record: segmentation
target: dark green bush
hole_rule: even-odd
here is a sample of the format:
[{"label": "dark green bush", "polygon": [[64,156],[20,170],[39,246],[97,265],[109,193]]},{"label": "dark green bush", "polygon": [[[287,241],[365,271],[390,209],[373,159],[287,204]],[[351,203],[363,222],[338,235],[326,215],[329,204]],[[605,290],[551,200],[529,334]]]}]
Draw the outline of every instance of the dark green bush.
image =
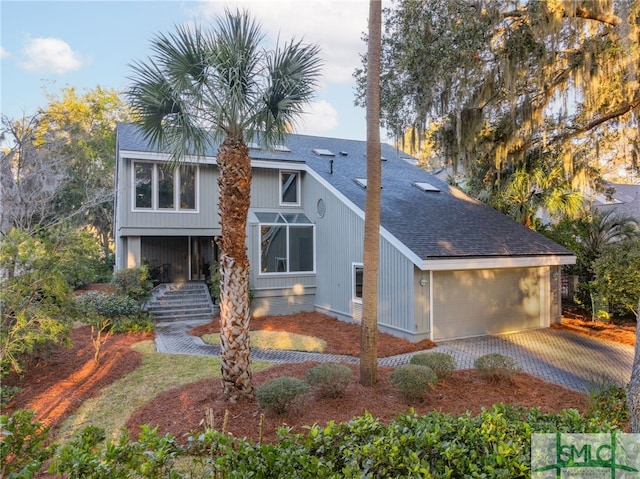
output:
[{"label": "dark green bush", "polygon": [[308,370],[305,378],[308,384],[318,391],[320,396],[332,398],[342,397],[346,388],[350,384],[352,376],[352,371],[348,366],[337,363],[326,363],[314,367]]},{"label": "dark green bush", "polygon": [[625,388],[614,385],[600,387],[592,391],[589,396],[588,408],[585,415],[602,422],[616,425],[620,427],[628,422],[630,418],[626,400],[626,392]]},{"label": "dark green bush", "polygon": [[116,294],[126,295],[134,299],[139,302],[142,302],[149,298],[153,286],[153,282],[150,278],[147,265],[137,268],[131,268],[124,270],[120,270],[115,273],[112,281],[115,286]]},{"label": "dark green bush", "polygon": [[477,358],[474,364],[477,371],[485,378],[491,380],[510,380],[519,369],[517,362],[513,358],[497,353],[490,353]]},{"label": "dark green bush", "polygon": [[153,330],[153,323],[148,313],[141,311],[139,302],[131,297],[120,294],[110,294],[92,291],[85,294],[77,296],[75,300],[80,322],[100,327],[106,324],[106,330],[116,333],[126,333],[149,332]]},{"label": "dark green bush", "polygon": [[49,472],[60,474],[69,479],[127,479],[131,478],[154,479],[167,478],[176,479],[184,477],[174,466],[177,458],[185,455],[185,451],[172,435],[159,436],[156,429],[143,424],[137,441],[131,441],[124,430],[116,441],[107,439],[103,430],[96,427],[87,427],[81,432],[80,437],[67,443],[62,447],[49,468]]},{"label": "dark green bush", "polygon": [[437,383],[437,377],[435,372],[427,366],[408,364],[399,367],[391,373],[390,380],[393,385],[400,391],[406,400],[411,401],[419,400],[432,384]]},{"label": "dark green bush", "polygon": [[285,428],[280,428],[276,444],[259,444],[210,429],[192,432],[182,447],[172,435],[158,436],[157,430],[144,426],[138,441],[130,441],[125,431],[115,440],[105,439],[104,432],[95,428],[87,428],[80,438],[64,445],[49,470],[70,479],[168,478],[237,479],[251,477],[313,479],[320,478],[383,478],[394,477],[451,478],[503,478],[507,479],[531,477],[531,433],[578,433],[615,432],[619,429],[606,421],[582,416],[574,408],[557,413],[542,413],[540,409],[498,404],[474,416],[469,413],[457,416],[432,411],[423,416],[412,414],[401,415],[389,422],[381,422],[368,413],[347,422],[312,426],[305,434],[295,434]]},{"label": "dark green bush", "polygon": [[32,478],[41,468],[44,462],[53,455],[54,448],[48,444],[48,436],[49,428],[43,424],[34,420],[35,414],[33,410],[19,410],[10,415],[0,415],[0,478]]},{"label": "dark green bush", "polygon": [[[5,384],[0,384],[0,411],[4,409],[6,405],[10,403],[13,398],[22,388],[15,386],[8,386]],[[0,373],[0,382],[3,376]]]},{"label": "dark green bush", "polygon": [[114,333],[137,333],[152,332],[154,325],[153,321],[147,312],[139,312],[138,314],[114,319],[111,323],[110,327],[110,331]]},{"label": "dark green bush", "polygon": [[454,358],[450,354],[439,352],[431,352],[427,353],[420,353],[413,356],[410,360],[410,364],[426,366],[432,369],[436,374],[439,379],[444,379],[450,376],[455,371],[457,366]]},{"label": "dark green bush", "polygon": [[258,388],[256,394],[260,407],[269,413],[278,414],[282,414],[286,412],[294,405],[300,402],[309,393],[309,388],[308,384],[299,379],[291,377],[279,377],[266,382]]},{"label": "dark green bush", "polygon": [[139,302],[128,296],[121,294],[110,294],[93,291],[77,296],[75,300],[80,314],[88,316],[94,314],[111,319],[135,315],[139,312],[140,308]]}]

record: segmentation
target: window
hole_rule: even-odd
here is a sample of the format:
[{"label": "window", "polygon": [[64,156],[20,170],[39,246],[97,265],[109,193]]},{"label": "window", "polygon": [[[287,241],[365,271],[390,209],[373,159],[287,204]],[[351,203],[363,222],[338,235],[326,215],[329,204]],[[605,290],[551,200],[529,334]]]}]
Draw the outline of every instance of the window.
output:
[{"label": "window", "polygon": [[299,192],[299,179],[300,177],[299,172],[281,171],[280,174],[280,205],[300,205]]},{"label": "window", "polygon": [[134,168],[135,172],[135,207],[142,209],[152,208],[152,185],[153,165],[145,163],[136,163]]},{"label": "window", "polygon": [[191,210],[195,210],[196,207],[195,202],[196,187],[195,186],[196,171],[195,167],[182,167],[180,170],[180,209]]},{"label": "window", "polygon": [[175,180],[174,175],[174,171],[172,167],[168,165],[157,165],[158,179],[158,208],[163,209],[175,209],[174,194],[174,184]]},{"label": "window", "polygon": [[310,272],[315,271],[314,259],[315,255],[315,237],[314,226],[304,213],[292,213],[286,214],[261,212],[255,213],[260,223],[260,273],[277,273]]},{"label": "window", "polygon": [[363,295],[363,265],[354,263],[353,266],[353,301],[361,303]]},{"label": "window", "polygon": [[162,164],[134,162],[135,192],[134,209],[163,210],[196,210],[196,182],[197,168],[183,165],[175,169],[167,164]]}]

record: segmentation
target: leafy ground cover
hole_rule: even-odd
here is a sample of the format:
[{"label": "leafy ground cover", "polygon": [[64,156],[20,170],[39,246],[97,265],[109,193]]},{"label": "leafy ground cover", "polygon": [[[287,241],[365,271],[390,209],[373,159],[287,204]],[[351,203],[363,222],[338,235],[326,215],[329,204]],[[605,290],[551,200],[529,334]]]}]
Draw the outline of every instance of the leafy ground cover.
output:
[{"label": "leafy ground cover", "polygon": [[[205,416],[213,417],[215,426],[221,429],[226,416],[227,430],[238,437],[259,438],[261,414],[257,401],[248,401],[229,406],[224,402],[219,382],[216,378],[216,360],[212,358],[193,358],[160,354],[154,369],[157,378],[166,376],[163,387],[149,387],[150,370],[142,378],[145,344],[150,335],[118,335],[110,337],[103,347],[101,364],[94,366],[89,327],[80,327],[73,331],[74,348],[52,351],[21,377],[13,376],[5,379],[4,384],[21,386],[22,390],[7,407],[5,414],[23,408],[35,410],[37,419],[53,426],[53,433],[65,432],[70,428],[65,422],[73,412],[86,417],[96,413],[90,406],[100,410],[104,403],[128,404],[136,407],[112,407],[109,414],[122,416],[114,421],[114,427],[126,424],[133,436],[137,436],[139,424],[147,423],[158,427],[161,433],[169,432],[180,438],[188,431],[198,427]],[[472,370],[458,371],[438,384],[418,401],[409,404],[389,382],[390,368],[380,368],[378,385],[371,389],[357,385],[357,366],[350,366],[353,370],[353,378],[343,397],[334,399],[316,397],[313,391],[302,406],[281,416],[265,416],[262,435],[265,441],[274,441],[277,427],[285,425],[301,433],[309,425],[344,421],[367,412],[384,422],[413,408],[419,415],[431,411],[459,414],[469,411],[475,414],[483,408],[500,402],[540,407],[543,411],[556,412],[564,408],[576,408],[582,412],[587,406],[587,397],[522,373],[505,382],[488,382]],[[267,318],[255,321],[254,326],[275,330],[279,328],[324,339],[329,352],[357,352],[358,328],[341,328],[332,318],[312,312],[300,316]],[[258,386],[270,379],[282,376],[303,378],[314,363],[277,365],[261,371],[258,364],[254,373],[254,381]],[[388,354],[393,351],[405,352],[417,346],[400,339],[381,335],[381,349]],[[207,371],[201,364],[189,364],[193,360],[211,362],[211,369],[202,377],[185,377],[185,368]],[[128,396],[107,400],[109,391],[117,390],[126,383]],[[627,328],[607,328],[607,338],[615,340],[617,332],[624,337],[628,332]],[[215,322],[200,329],[214,331]],[[183,377],[183,382],[174,381],[173,376]]]}]

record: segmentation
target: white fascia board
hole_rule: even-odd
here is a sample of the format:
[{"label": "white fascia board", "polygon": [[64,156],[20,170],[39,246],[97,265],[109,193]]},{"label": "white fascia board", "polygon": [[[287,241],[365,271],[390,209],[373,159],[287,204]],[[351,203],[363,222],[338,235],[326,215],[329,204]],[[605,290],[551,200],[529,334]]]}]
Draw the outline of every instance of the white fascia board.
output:
[{"label": "white fascia board", "polygon": [[273,169],[293,171],[308,171],[306,164],[302,161],[290,161],[270,160],[252,159],[251,164],[252,168],[269,169]]},{"label": "white fascia board", "polygon": [[[251,162],[252,168],[276,169],[299,170],[306,170],[303,166],[305,162],[254,159],[252,157]],[[166,153],[148,152],[125,150],[120,150],[120,157],[136,160],[167,161],[171,161],[171,155]],[[203,164],[208,164],[213,165],[217,164],[216,157],[206,156],[205,157],[193,155],[189,155],[184,157],[182,161],[186,163]]]},{"label": "white fascia board", "polygon": [[482,269],[515,268],[564,265],[575,264],[577,258],[572,255],[547,255],[543,256],[518,257],[516,256],[510,257],[498,257],[492,258],[488,257],[476,258],[451,258],[425,259],[420,266],[421,270],[442,271]]},{"label": "white fascia board", "polygon": [[[305,171],[326,188],[363,220],[365,216],[363,210],[356,205],[314,170],[306,165]],[[422,268],[423,260],[403,243],[381,225],[380,230],[380,235],[385,239],[404,255],[416,266]]]},{"label": "white fascia board", "polygon": [[[148,152],[125,150],[120,150],[120,157],[130,159],[139,160],[163,161],[167,162],[171,160],[171,155],[166,153]],[[194,155],[187,155],[180,161],[185,163],[202,164],[216,164],[216,158],[208,156],[203,157]]]}]

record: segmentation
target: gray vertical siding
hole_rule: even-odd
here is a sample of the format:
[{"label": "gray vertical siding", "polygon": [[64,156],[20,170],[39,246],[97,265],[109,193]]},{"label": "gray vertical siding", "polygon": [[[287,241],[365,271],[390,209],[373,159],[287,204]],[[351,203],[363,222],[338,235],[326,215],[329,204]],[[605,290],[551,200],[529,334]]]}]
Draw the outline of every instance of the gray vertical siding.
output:
[{"label": "gray vertical siding", "polygon": [[[364,220],[330,191],[309,175],[303,181],[303,201],[307,215],[316,223],[317,259],[317,275],[316,308],[344,320],[361,320],[361,305],[352,301],[352,264],[362,262]],[[381,237],[380,244],[379,321],[380,329],[411,338],[416,332],[414,321],[414,265],[388,241]],[[325,213],[323,217],[318,214],[317,205],[320,198],[325,202]]]},{"label": "gray vertical siding", "polygon": [[128,234],[129,229],[138,233],[146,228],[150,235],[185,235],[189,229],[197,229],[199,234],[206,232],[212,235],[219,231],[217,169],[213,165],[199,164],[199,176],[196,205],[196,211],[142,211],[133,209],[134,188],[132,171],[134,162],[144,160],[133,160],[125,158],[121,160],[118,186],[117,191],[119,204],[117,213],[119,217],[118,225],[121,231],[115,233]]}]

